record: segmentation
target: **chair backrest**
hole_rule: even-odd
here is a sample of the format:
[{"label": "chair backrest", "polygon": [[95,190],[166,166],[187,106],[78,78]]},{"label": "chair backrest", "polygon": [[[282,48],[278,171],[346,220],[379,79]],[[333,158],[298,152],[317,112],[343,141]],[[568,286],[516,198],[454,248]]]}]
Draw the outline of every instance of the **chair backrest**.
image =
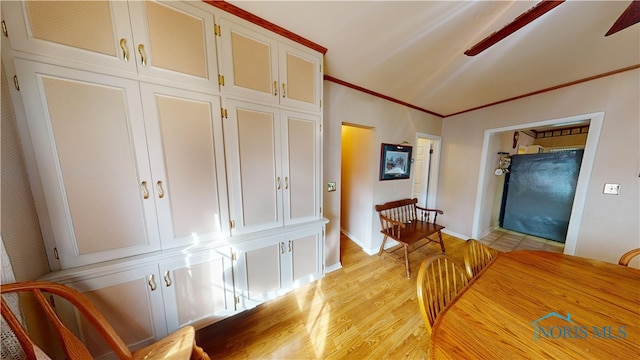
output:
[{"label": "chair backrest", "polygon": [[[46,282],[21,282],[17,283],[5,284],[0,287],[0,294],[24,292],[31,293],[46,315],[56,332],[63,349],[67,355],[67,359],[91,359],[92,357],[89,351],[81,341],[63,324],[45,295],[45,293],[56,295],[69,301],[96,329],[106,342],[120,359],[132,359],[132,354],[123,341],[116,333],[112,327],[89,300],[77,291],[61,284]],[[42,352],[29,336],[27,332],[7,305],[4,298],[2,299],[1,313],[20,343],[28,359],[42,359]]]},{"label": "chair backrest", "polygon": [[495,249],[490,248],[482,243],[474,239],[468,239],[464,244],[464,249],[463,251],[465,267],[468,277],[472,278],[478,274],[498,253]]},{"label": "chair backrest", "polygon": [[629,251],[625,253],[620,257],[619,261],[619,265],[628,266],[628,265],[633,258],[639,255],[640,255],[640,248],[636,248]]},{"label": "chair backrest", "polygon": [[438,254],[425,259],[421,264],[418,274],[417,281],[417,295],[421,313],[427,329],[430,334],[432,326],[437,316],[445,306],[451,302],[455,297],[468,283],[468,278],[460,267],[451,259],[447,255]]},{"label": "chair backrest", "polygon": [[[416,219],[416,210],[415,206],[417,202],[417,199],[404,199],[385,203],[381,205],[376,205],[375,208],[379,215],[386,217],[390,219],[404,223],[408,223]],[[388,227],[383,224],[382,228],[384,229]],[[381,222],[383,219],[381,216]]]}]

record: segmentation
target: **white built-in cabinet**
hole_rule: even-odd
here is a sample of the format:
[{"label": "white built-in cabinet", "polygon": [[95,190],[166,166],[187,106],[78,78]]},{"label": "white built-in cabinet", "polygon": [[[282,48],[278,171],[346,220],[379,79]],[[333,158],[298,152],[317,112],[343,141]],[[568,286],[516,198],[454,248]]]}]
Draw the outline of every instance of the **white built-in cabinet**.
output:
[{"label": "white built-in cabinet", "polygon": [[176,1],[134,1],[15,1],[3,2],[3,17],[10,32],[9,38],[13,49],[32,54],[46,56],[51,60],[74,66],[100,68],[110,72],[123,72],[139,74],[142,78],[149,78],[169,84],[184,84],[210,89],[217,88],[217,61],[215,48],[213,15],[184,2]]},{"label": "white built-in cabinet", "polygon": [[258,104],[229,100],[225,104],[225,115],[224,126],[230,199],[230,216],[233,235],[285,226],[320,218],[320,185],[319,181],[320,163],[320,116],[313,114],[299,113]]},{"label": "white built-in cabinet", "polygon": [[[130,267],[121,271],[114,271],[96,276],[72,276],[65,278],[64,283],[84,294],[113,327],[116,332],[130,348],[139,348],[150,344],[167,335],[167,325],[165,321],[165,306],[161,290],[162,282],[157,265],[152,264],[138,267]],[[61,318],[83,341],[91,352],[95,359],[110,355],[110,350],[98,333],[84,317],[76,317],[76,311],[69,303],[62,299],[56,297],[54,303],[57,312]]]},{"label": "white built-in cabinet", "polygon": [[[141,347],[185,325],[201,327],[256,305],[323,276],[325,220],[322,216],[321,182],[322,116],[322,55],[204,3],[177,1],[99,1],[76,2],[2,1],[3,39],[3,63],[15,85],[10,91],[15,104],[23,104],[25,110],[17,112],[23,146],[29,148],[29,169],[51,269],[55,270],[41,279],[64,283],[85,293],[107,318],[130,347]],[[57,308],[98,358],[108,350],[96,340],[96,334],[61,300]]]},{"label": "white built-in cabinet", "polygon": [[15,66],[20,79],[32,139],[56,243],[55,250],[63,269],[199,242],[218,239],[228,234],[227,205],[223,142],[219,98],[211,95],[145,83],[20,59],[15,59]]},{"label": "white built-in cabinet", "polygon": [[265,301],[279,296],[288,288],[313,281],[320,278],[323,272],[323,255],[322,246],[323,231],[319,229],[309,229],[292,232],[282,236],[273,236],[240,244],[234,246],[234,256],[237,260],[237,295],[242,305],[248,307],[252,307]]},{"label": "white built-in cabinet", "polygon": [[220,40],[217,45],[220,50],[222,67],[221,74],[223,81],[221,88],[222,92],[249,98],[274,104],[280,104],[306,110],[319,111],[321,103],[322,59],[317,53],[297,47],[293,47],[278,41],[263,32],[223,17],[220,20]]}]

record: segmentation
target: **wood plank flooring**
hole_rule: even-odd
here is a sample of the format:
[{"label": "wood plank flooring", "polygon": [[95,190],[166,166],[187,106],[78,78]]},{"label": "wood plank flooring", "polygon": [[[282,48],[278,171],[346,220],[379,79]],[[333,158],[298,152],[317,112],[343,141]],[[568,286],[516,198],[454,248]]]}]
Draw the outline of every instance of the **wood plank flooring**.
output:
[{"label": "wood plank flooring", "polygon": [[[406,279],[404,266],[386,254],[369,256],[343,234],[341,238],[342,268],[327,274],[324,278],[295,290],[280,298],[265,303],[257,307],[199,330],[196,335],[197,343],[214,359],[338,359],[427,358],[429,340],[419,309],[416,297],[416,278],[420,262],[428,256],[441,253],[439,245],[433,243],[426,245],[410,254],[412,278]],[[443,234],[447,254],[463,267],[462,240]]]}]

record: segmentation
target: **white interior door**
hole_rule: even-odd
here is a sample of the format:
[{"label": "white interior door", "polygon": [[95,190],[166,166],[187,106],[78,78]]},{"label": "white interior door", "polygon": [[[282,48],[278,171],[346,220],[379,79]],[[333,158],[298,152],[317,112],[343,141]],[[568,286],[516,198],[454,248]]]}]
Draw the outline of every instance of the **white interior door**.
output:
[{"label": "white interior door", "polygon": [[436,202],[437,184],[439,167],[440,139],[441,138],[419,133],[415,152],[414,167],[413,197],[418,198],[418,205],[429,208],[436,208]]}]

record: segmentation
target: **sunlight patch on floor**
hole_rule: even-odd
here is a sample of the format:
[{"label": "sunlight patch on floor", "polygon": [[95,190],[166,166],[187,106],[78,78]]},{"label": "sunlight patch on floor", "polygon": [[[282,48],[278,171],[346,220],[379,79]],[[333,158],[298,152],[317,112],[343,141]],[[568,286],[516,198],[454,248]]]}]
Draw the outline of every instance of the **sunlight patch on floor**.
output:
[{"label": "sunlight patch on floor", "polygon": [[[323,279],[319,279],[314,286],[307,286],[304,290],[300,289],[296,291],[296,299],[301,313],[307,312],[308,316],[304,324],[315,353],[316,358],[323,358],[324,355],[330,322],[331,307],[327,301],[322,289],[322,283]],[[310,291],[315,291],[310,297],[309,293]]]}]

